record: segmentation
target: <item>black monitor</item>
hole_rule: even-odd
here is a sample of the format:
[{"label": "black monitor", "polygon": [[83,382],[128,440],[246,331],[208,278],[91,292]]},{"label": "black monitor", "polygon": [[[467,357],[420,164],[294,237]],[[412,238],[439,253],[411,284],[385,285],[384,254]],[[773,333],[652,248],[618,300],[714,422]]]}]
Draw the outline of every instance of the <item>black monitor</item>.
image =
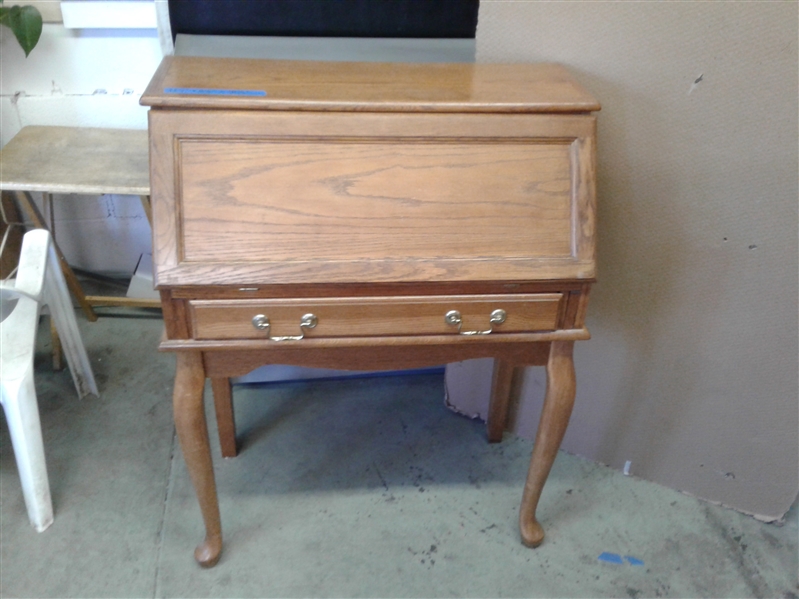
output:
[{"label": "black monitor", "polygon": [[367,38],[475,38],[479,0],[169,0],[169,13],[173,39],[179,34],[206,35],[333,37]]}]

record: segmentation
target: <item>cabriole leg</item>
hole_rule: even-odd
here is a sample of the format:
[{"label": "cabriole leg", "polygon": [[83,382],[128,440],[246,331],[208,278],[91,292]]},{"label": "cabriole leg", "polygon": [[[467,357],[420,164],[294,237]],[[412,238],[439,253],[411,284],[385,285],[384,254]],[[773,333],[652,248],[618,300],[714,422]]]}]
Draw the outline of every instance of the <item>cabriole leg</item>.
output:
[{"label": "cabriole leg", "polygon": [[523,543],[530,547],[536,547],[544,541],[544,530],[534,516],[542,490],[550,471],[566,430],[573,407],[576,389],[573,359],[573,342],[556,341],[552,342],[547,366],[547,385],[546,394],[520,509],[520,530]]},{"label": "cabriole leg", "polygon": [[201,352],[178,352],[173,402],[175,423],[180,444],[195,491],[197,495],[206,531],[205,540],[195,549],[195,558],[202,567],[212,567],[219,561],[222,545],[221,525],[209,439],[203,401],[203,392],[205,377]]}]

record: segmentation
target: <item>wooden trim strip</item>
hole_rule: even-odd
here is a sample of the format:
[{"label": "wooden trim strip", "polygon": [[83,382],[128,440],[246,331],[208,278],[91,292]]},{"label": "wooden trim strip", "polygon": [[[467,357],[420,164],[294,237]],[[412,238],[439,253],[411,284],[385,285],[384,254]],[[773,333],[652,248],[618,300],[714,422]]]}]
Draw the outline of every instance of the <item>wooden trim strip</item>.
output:
[{"label": "wooden trim strip", "polygon": [[365,285],[359,283],[276,285],[269,284],[213,286],[190,286],[171,288],[171,297],[175,299],[201,300],[206,299],[271,299],[288,298],[363,297],[371,296],[390,297],[415,295],[420,296],[430,296],[445,295],[451,296],[480,294],[485,295],[515,293],[566,293],[570,291],[580,291],[584,285],[583,281],[471,281],[453,283],[425,282],[422,286],[418,283],[376,283]]},{"label": "wooden trim strip", "polygon": [[570,258],[552,259],[530,258],[499,258],[493,259],[389,260],[293,261],[247,263],[183,263],[172,268],[162,264],[156,274],[155,288],[170,286],[213,285],[248,285],[255,281],[269,281],[274,284],[369,283],[414,282],[420,283],[437,282],[465,282],[477,280],[489,281],[500,265],[503,279],[507,279],[509,275],[522,281],[539,278],[545,280],[557,278],[592,281],[594,277],[594,263]]},{"label": "wooden trim strip", "polygon": [[404,346],[414,346],[423,347],[431,345],[441,345],[519,343],[586,340],[591,338],[588,329],[581,329],[570,329],[539,333],[512,333],[478,336],[438,335],[421,336],[373,337],[318,339],[305,339],[297,341],[245,340],[212,340],[170,339],[162,340],[158,350],[165,351],[185,351],[212,350],[225,351],[248,350],[267,350],[271,348],[292,347],[314,349],[325,349],[349,347]]},{"label": "wooden trim strip", "polygon": [[446,345],[385,347],[343,347],[331,352],[324,348],[309,349],[296,346],[279,348],[274,350],[228,351],[204,351],[203,356],[206,374],[211,378],[241,376],[266,363],[276,363],[344,370],[396,370],[434,366],[473,358],[494,357],[515,365],[546,365],[551,343],[544,342],[507,345],[501,343],[470,345]]}]

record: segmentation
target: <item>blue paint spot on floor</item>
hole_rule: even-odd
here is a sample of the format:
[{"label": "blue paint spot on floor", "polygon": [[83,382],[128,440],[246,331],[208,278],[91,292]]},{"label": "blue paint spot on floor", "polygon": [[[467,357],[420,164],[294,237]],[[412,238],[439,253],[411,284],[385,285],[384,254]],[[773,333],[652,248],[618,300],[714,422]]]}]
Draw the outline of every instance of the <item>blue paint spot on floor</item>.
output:
[{"label": "blue paint spot on floor", "polygon": [[603,561],[610,563],[617,564],[622,564],[624,563],[620,555],[614,553],[604,552],[598,556],[598,560]]},{"label": "blue paint spot on floor", "polygon": [[634,566],[642,566],[644,565],[644,561],[643,561],[631,556],[624,556],[624,559],[630,564]]}]

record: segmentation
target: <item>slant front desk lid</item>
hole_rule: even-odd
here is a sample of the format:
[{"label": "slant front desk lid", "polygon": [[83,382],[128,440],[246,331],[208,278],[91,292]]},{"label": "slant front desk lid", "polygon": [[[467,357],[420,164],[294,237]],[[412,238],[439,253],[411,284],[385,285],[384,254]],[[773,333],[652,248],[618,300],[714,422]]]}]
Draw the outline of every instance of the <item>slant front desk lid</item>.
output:
[{"label": "slant front desk lid", "polygon": [[141,99],[141,103],[148,106],[277,110],[337,110],[451,112],[590,112],[601,109],[596,100],[577,83],[566,69],[556,64],[452,64],[324,62],[283,60],[279,61],[190,57],[166,57]]},{"label": "slant front desk lid", "polygon": [[559,65],[330,63],[174,57],[165,60],[141,101],[150,106],[151,181],[154,216],[154,266],[157,286],[409,282],[588,280],[594,279],[595,119],[589,112],[600,107]]}]

